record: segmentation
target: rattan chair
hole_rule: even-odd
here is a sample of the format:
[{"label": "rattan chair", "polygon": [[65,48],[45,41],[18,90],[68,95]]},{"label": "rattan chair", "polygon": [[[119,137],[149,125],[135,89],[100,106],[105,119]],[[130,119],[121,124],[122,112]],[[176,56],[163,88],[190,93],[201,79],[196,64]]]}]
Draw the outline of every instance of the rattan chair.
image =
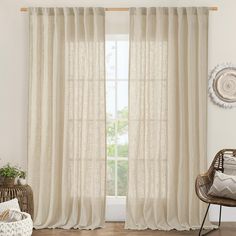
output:
[{"label": "rattan chair", "polygon": [[204,234],[201,234],[209,208],[211,204],[219,205],[220,207],[218,228],[215,228],[219,229],[221,222],[221,214],[222,206],[232,207],[236,207],[236,200],[229,199],[227,198],[217,197],[209,195],[208,192],[213,182],[214,176],[216,170],[219,171],[224,172],[224,154],[231,154],[231,155],[236,157],[236,149],[223,149],[217,153],[210,167],[206,173],[198,175],[196,179],[195,186],[196,193],[199,198],[199,199],[208,204],[208,205],[202,224],[199,232],[199,236],[208,234],[210,232],[216,229],[214,229],[209,231]]}]

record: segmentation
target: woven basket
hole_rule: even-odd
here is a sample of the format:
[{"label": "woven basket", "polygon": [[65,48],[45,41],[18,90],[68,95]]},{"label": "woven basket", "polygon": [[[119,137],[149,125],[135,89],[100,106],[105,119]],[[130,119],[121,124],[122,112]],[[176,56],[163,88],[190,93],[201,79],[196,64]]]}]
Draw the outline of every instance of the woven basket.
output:
[{"label": "woven basket", "polygon": [[13,187],[14,185],[15,178],[5,177],[3,181],[3,184],[1,185],[5,185],[7,187]]},{"label": "woven basket", "polygon": [[33,224],[31,217],[28,213],[22,212],[20,213],[22,214],[24,219],[19,221],[11,222],[0,222],[0,236],[32,236]]}]

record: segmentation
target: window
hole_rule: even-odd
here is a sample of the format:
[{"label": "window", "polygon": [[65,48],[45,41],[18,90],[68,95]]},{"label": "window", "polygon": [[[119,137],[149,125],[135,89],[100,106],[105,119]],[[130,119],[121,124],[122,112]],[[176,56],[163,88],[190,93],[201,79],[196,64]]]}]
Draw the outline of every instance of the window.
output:
[{"label": "window", "polygon": [[[106,99],[107,103],[106,107],[107,113],[107,203],[112,205],[117,204],[123,206],[125,212],[125,197],[127,193],[128,158],[128,74],[129,48],[128,35],[114,35],[110,36],[107,36],[106,43]],[[112,220],[111,215],[116,215],[116,220],[123,220],[123,216],[121,216],[122,219],[117,219],[117,214],[121,214],[122,210],[118,212],[114,213],[114,205],[113,208],[113,214],[107,214],[107,220]]]}]

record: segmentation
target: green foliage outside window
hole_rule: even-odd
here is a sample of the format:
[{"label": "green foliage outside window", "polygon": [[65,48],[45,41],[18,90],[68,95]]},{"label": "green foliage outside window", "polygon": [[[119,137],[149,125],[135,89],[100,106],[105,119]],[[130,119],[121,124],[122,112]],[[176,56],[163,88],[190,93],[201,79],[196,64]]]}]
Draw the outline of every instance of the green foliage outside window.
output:
[{"label": "green foliage outside window", "polygon": [[[117,152],[117,157],[128,157],[128,143],[119,143],[119,137],[128,133],[128,108],[126,107],[123,109],[118,111],[118,120],[109,120],[107,127],[107,153],[108,157],[115,157]],[[117,160],[117,196],[125,196],[127,191],[127,182],[128,162],[125,160]],[[114,196],[115,194],[115,160],[109,160],[107,166],[107,195]],[[112,116],[108,114],[108,119]],[[116,149],[117,146],[117,151]]]},{"label": "green foliage outside window", "polygon": [[[107,130],[107,143],[108,141],[107,150],[107,154],[109,157],[113,157],[115,156],[115,152],[116,132],[116,124],[117,126],[117,135],[118,137],[127,133],[128,131],[128,119],[127,121],[128,115],[128,108],[126,107],[122,110],[118,111],[118,115],[119,119],[117,122],[113,120],[108,123]],[[117,146],[117,150],[118,156],[123,157],[127,157],[128,153],[128,145],[127,143],[125,144],[118,144]],[[108,118],[109,120],[109,116],[108,114]]]}]

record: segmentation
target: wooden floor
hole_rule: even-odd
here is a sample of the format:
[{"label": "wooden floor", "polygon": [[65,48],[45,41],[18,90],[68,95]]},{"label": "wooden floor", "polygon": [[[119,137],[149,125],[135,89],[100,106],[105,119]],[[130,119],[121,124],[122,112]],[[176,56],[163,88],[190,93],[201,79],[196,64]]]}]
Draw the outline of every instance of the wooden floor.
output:
[{"label": "wooden floor", "polygon": [[[122,223],[107,223],[105,228],[103,229],[99,229],[91,231],[81,230],[68,230],[56,229],[52,230],[48,229],[40,230],[34,230],[33,235],[34,236],[56,236],[54,235],[63,236],[153,236],[151,235],[160,236],[188,236],[193,235],[197,236],[198,235],[198,231],[168,231],[170,232],[161,231],[143,230],[145,231],[125,230],[124,228],[124,224]],[[222,223],[221,229],[219,230],[213,231],[213,232],[208,235],[210,236],[235,236],[236,234],[236,224],[234,223]]]}]

